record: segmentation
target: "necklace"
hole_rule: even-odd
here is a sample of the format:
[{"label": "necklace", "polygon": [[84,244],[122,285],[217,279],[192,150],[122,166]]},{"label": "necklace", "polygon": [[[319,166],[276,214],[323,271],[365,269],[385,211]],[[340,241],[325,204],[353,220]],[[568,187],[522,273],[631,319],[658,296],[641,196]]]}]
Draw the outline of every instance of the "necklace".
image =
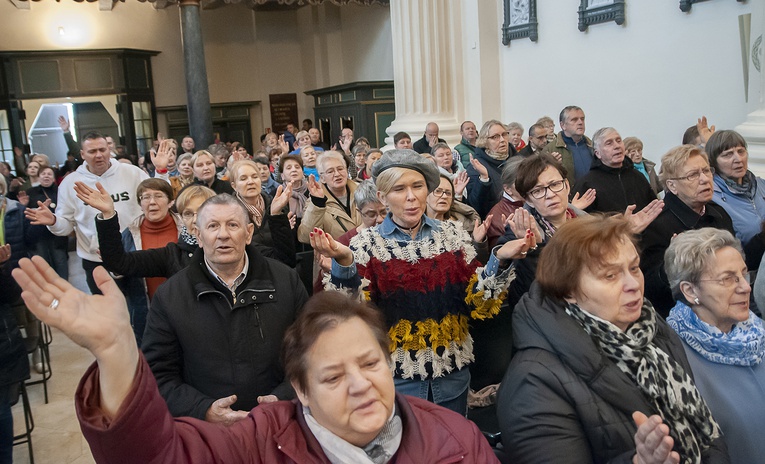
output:
[{"label": "necklace", "polygon": [[416,225],[412,227],[406,227],[402,226],[396,222],[391,218],[391,219],[396,226],[401,229],[407,232],[410,237],[414,239],[414,234],[418,229],[420,226],[422,222],[422,218],[420,218],[420,219]]}]

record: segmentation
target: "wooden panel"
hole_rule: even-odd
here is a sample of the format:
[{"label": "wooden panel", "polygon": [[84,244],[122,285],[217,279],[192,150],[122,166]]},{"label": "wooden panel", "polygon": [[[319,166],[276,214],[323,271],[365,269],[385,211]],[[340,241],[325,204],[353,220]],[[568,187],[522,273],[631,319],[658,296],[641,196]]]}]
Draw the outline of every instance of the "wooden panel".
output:
[{"label": "wooden panel", "polygon": [[126,84],[129,89],[140,90],[146,90],[150,89],[151,80],[151,76],[149,76],[148,62],[148,58],[140,58],[126,57],[125,61],[127,68],[127,82]]},{"label": "wooden panel", "polygon": [[110,91],[115,90],[111,61],[107,56],[102,58],[79,58],[73,60],[73,64],[75,77],[75,86],[78,91],[90,91],[97,90]]},{"label": "wooden panel", "polygon": [[19,81],[22,94],[38,94],[52,92],[60,92],[62,89],[61,75],[59,61],[54,59],[48,60],[18,60]]}]

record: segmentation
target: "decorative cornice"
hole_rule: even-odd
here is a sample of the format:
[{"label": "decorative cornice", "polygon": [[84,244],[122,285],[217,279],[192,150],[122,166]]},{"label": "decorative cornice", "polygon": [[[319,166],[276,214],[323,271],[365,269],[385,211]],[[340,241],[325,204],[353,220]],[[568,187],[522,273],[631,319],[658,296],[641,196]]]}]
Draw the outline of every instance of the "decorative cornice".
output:
[{"label": "decorative cornice", "polygon": [[[388,6],[391,0],[137,0],[146,3],[152,3],[155,9],[164,9],[171,5],[188,6],[198,5],[205,9],[212,9],[231,4],[242,4],[254,10],[283,9],[283,8],[292,9],[310,5],[319,5],[325,3],[329,3],[339,6],[351,4],[370,6],[368,5],[379,5]],[[114,4],[119,2],[123,3],[127,0],[72,0],[78,3],[98,3],[100,11],[108,11],[112,10]],[[31,2],[38,2],[42,0],[9,0],[19,9],[30,9]],[[55,0],[59,2],[62,0]]]}]

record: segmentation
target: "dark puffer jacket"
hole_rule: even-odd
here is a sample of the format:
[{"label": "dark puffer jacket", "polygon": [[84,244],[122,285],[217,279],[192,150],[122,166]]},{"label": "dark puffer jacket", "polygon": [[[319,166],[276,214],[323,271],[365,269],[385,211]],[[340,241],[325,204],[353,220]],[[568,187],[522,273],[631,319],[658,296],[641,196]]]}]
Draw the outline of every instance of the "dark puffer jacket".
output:
[{"label": "dark puffer jacket", "polygon": [[[498,414],[504,445],[514,463],[631,463],[635,454],[634,435],[637,428],[630,416],[635,411],[640,411],[649,416],[658,413],[632,380],[604,355],[580,325],[566,313],[562,304],[543,296],[536,282],[515,308],[513,323],[514,344],[517,351],[505,376],[498,394]],[[657,318],[658,328],[653,343],[664,351],[690,374],[690,368],[681,341],[662,319]],[[725,444],[719,438],[702,456],[703,463],[729,463]]]},{"label": "dark puffer jacket", "polygon": [[609,213],[614,212],[621,213],[630,205],[636,205],[635,213],[639,211],[657,198],[644,175],[634,169],[634,164],[626,156],[621,166],[617,168],[607,166],[598,158],[594,159],[589,172],[584,176],[578,179],[571,191],[571,197],[578,193],[582,196],[589,188],[594,188],[597,194],[594,202],[585,209],[588,213],[597,212]]}]

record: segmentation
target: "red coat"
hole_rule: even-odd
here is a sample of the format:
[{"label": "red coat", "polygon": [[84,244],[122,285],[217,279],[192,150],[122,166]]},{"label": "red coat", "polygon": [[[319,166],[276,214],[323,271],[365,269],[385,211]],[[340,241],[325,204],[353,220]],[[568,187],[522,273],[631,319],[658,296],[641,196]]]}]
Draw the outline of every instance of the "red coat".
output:
[{"label": "red coat", "polygon": [[[248,417],[228,428],[191,418],[173,419],[158,391],[156,383],[142,355],[134,383],[116,418],[110,422],[101,414],[98,405],[99,393],[98,370],[95,364],[90,367],[81,381],[76,394],[76,409],[83,433],[90,445],[96,463],[225,463],[230,464],[329,463],[320,446],[305,424],[300,403],[283,401],[261,405],[251,411]],[[391,463],[499,463],[492,449],[474,424],[458,414],[423,400],[396,394],[396,403],[403,422],[403,437],[398,451]]]}]

